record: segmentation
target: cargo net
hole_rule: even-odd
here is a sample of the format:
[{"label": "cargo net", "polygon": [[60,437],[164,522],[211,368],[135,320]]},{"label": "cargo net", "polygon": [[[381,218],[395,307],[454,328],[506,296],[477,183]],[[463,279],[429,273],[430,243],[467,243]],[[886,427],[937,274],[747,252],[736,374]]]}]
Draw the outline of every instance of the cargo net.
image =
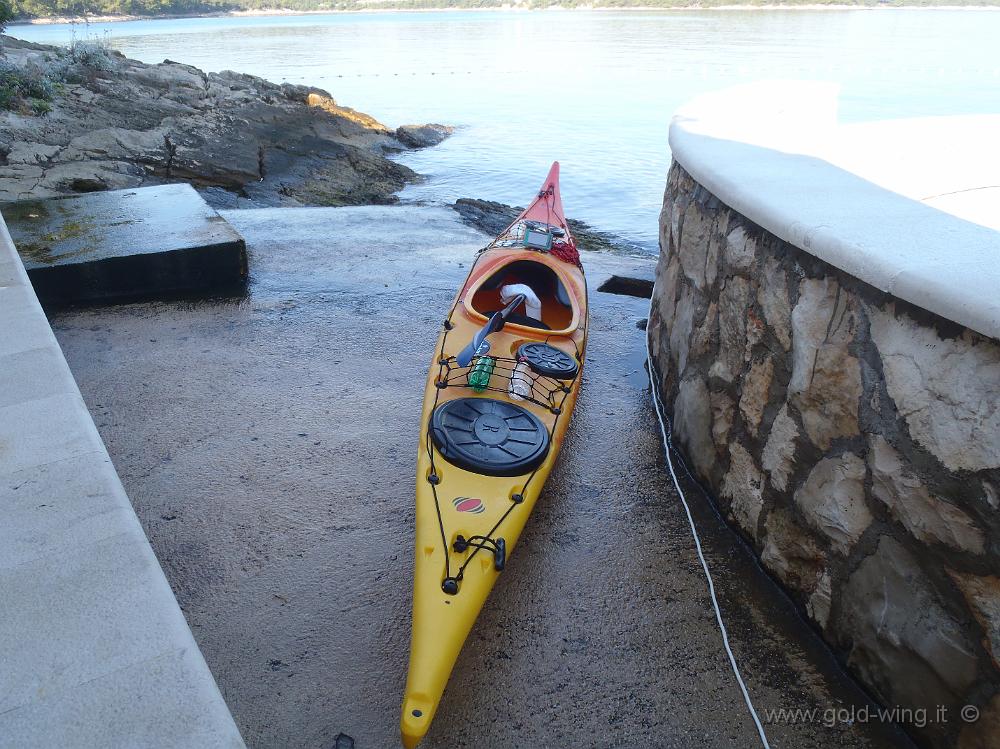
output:
[{"label": "cargo net", "polygon": [[440,368],[435,384],[440,389],[455,387],[468,389],[478,393],[498,393],[517,402],[518,400],[536,404],[558,415],[565,399],[571,390],[571,384],[575,377],[563,380],[537,374],[530,367],[527,362],[512,358],[488,356],[475,357],[469,366],[460,367],[453,356],[439,361]]}]

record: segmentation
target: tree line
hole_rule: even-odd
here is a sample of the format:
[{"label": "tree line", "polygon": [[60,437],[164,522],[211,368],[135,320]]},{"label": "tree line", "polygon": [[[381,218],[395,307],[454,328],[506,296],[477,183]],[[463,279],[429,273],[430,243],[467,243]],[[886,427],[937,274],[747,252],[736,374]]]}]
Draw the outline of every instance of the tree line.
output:
[{"label": "tree line", "polygon": [[1000,0],[0,0],[0,16],[6,11],[12,19],[51,18],[77,18],[91,16],[141,16],[198,15],[244,10],[286,9],[299,11],[387,9],[425,9],[498,8],[514,5],[527,8],[562,7],[645,7],[652,8],[707,7],[723,5],[770,5],[777,4],[790,6],[819,4],[868,6],[901,5],[913,6],[928,5],[999,5]]}]

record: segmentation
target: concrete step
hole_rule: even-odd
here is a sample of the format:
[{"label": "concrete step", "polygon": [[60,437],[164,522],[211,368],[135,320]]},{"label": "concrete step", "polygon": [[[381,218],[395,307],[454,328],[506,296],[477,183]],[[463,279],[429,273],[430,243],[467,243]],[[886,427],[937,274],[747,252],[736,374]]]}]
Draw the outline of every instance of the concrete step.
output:
[{"label": "concrete step", "polygon": [[167,185],[16,202],[0,208],[39,300],[48,307],[80,303],[107,303],[149,298],[238,291],[245,283],[247,271],[245,240],[188,184]]}]

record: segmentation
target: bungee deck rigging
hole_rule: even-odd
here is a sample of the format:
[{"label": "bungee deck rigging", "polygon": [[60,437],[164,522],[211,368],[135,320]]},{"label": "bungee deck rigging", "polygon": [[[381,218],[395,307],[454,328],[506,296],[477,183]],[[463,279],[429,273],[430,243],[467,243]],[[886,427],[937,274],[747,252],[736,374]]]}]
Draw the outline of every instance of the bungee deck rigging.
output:
[{"label": "bungee deck rigging", "polygon": [[[498,528],[517,507],[523,503],[524,493],[537,473],[537,465],[528,475],[519,491],[510,496],[510,504],[502,516],[487,533],[466,538],[459,535],[445,555],[445,565],[441,585],[443,591],[452,595],[456,594],[466,568],[485,545],[492,545],[495,550],[497,541],[503,542],[502,562],[498,563],[498,572],[504,567],[506,545],[503,539],[492,538]],[[524,399],[550,411],[555,417],[547,435],[547,446],[550,442],[567,396],[573,390],[566,381],[532,373],[531,396]],[[469,388],[468,378],[473,366],[458,367],[453,357],[443,357],[444,345],[448,332],[447,327],[443,335],[441,354],[438,361],[439,368],[435,386],[439,391],[449,388]],[[432,491],[441,534],[442,545],[448,550],[449,546],[441,516],[440,499],[437,492],[439,478],[435,464],[435,441],[433,421],[426,431],[426,451],[432,470],[425,478]],[[509,393],[509,385],[501,385],[511,381],[519,361],[511,358],[503,358],[494,371],[491,383],[485,390],[505,394]],[[462,553],[471,547],[475,549],[462,563],[455,575],[451,574],[451,552]],[[436,393],[432,413],[438,413],[440,395]],[[575,381],[580,369],[574,369],[570,382]],[[501,381],[496,385],[492,384],[494,379]],[[579,362],[581,356],[578,351],[576,357]],[[472,543],[477,539],[482,543]]]}]

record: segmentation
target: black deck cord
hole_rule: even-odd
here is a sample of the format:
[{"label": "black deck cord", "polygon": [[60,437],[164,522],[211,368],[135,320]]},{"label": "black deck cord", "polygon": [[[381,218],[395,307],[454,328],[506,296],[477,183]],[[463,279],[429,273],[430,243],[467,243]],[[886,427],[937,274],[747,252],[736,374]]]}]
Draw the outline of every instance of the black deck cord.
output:
[{"label": "black deck cord", "polygon": [[[526,401],[551,411],[562,406],[555,403],[554,396],[560,392],[566,392],[566,387],[553,378],[542,376],[532,373],[531,386],[531,396],[521,396]],[[450,367],[450,357],[444,365],[448,376],[442,389],[449,387],[467,387],[469,385],[457,382],[453,383],[452,372],[456,373],[455,380],[463,375],[469,376],[472,367]],[[495,361],[515,365],[509,367],[510,375],[502,374],[508,380],[513,380],[516,366],[521,362],[512,358],[492,357]],[[510,390],[506,387],[496,387],[489,385],[482,390],[506,395]],[[503,366],[496,369],[503,370]]]},{"label": "black deck cord", "polygon": [[[445,558],[445,579],[450,578],[450,552],[441,512],[440,503],[436,487],[439,479],[436,469],[430,423],[428,423],[425,438],[425,443],[431,467],[431,474],[425,478],[431,486],[435,507]],[[460,292],[456,297],[443,324],[444,330],[438,355],[439,370],[438,375],[438,381],[444,372],[447,360],[444,354],[447,337],[453,327],[452,318],[462,297]],[[471,276],[484,251],[492,245],[488,245],[478,252],[467,276]],[[431,413],[437,408],[440,395],[440,388],[436,388],[435,398]]]},{"label": "black deck cord", "polygon": [[[491,540],[494,534],[515,508],[519,506],[521,502],[512,502],[501,517],[485,536]],[[461,580],[465,569],[472,561],[479,551],[481,547],[477,547],[459,568],[456,579]],[[556,417],[549,432],[550,441],[562,413],[562,406],[568,396],[568,392],[564,392],[563,398],[555,415]],[[522,497],[537,473],[540,466],[537,466],[531,473],[518,493]]]},{"label": "black deck cord", "polygon": [[[451,550],[448,543],[436,487],[439,478],[436,469],[430,423],[428,422],[425,443],[431,466],[431,473],[426,479],[431,485],[445,558],[445,580],[451,578],[450,569],[450,558]],[[451,369],[447,365],[448,359],[444,354],[445,344],[449,333],[452,328],[452,318],[462,297],[458,294],[444,322],[444,333],[438,357],[439,371],[437,381],[441,381],[441,376]],[[502,516],[485,536],[491,543],[495,543],[491,537],[520,502],[512,502]],[[564,388],[562,401],[556,406],[555,417],[548,435],[551,440],[562,413],[562,407],[571,390]],[[483,546],[477,544],[474,550],[461,566],[453,579],[461,581],[465,569]],[[469,271],[470,276],[485,251],[494,245],[491,243],[479,251]],[[518,494],[522,496],[537,473],[539,465],[530,474]],[[431,413],[438,407],[441,388],[436,388],[435,398]],[[576,342],[572,340],[578,361],[581,355]],[[570,381],[574,382],[579,376],[579,372]],[[584,283],[585,294],[589,291]]]},{"label": "black deck cord", "polygon": [[[445,571],[445,579],[452,577],[450,573],[450,549],[445,532],[435,485],[431,482],[446,556]],[[557,406],[547,406],[556,416],[549,431],[549,437],[551,441],[562,412],[562,407],[569,394],[570,389],[562,388],[563,397]],[[495,544],[492,537],[498,529],[520,502],[512,502],[496,524],[485,534],[484,538]],[[466,568],[471,562],[482,546],[476,545],[475,549],[459,568],[453,579],[462,580]],[[427,446],[432,466],[432,474],[436,476],[436,470],[429,428],[427,434]],[[538,466],[529,475],[518,494],[522,496],[534,478],[540,466]],[[443,355],[443,346],[442,354],[439,360],[442,371],[449,366]],[[437,406],[441,388],[435,395],[434,409]],[[575,375],[571,382],[576,380]],[[551,395],[558,391],[553,390]]]}]

